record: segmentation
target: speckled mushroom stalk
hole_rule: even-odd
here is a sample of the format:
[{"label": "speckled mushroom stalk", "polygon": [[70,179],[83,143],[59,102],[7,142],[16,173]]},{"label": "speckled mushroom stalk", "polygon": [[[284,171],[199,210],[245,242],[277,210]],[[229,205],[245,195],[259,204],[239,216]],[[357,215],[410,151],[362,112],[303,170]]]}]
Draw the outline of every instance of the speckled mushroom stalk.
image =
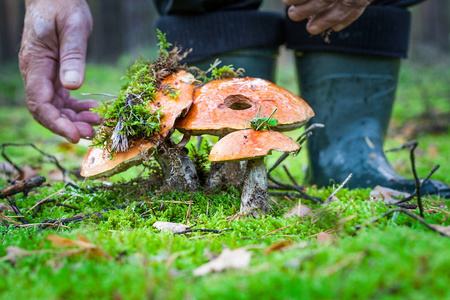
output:
[{"label": "speckled mushroom stalk", "polygon": [[212,149],[209,157],[210,161],[215,162],[247,161],[247,169],[244,178],[244,183],[241,198],[241,204],[240,213],[246,215],[251,214],[256,215],[260,212],[266,212],[271,208],[268,199],[266,166],[264,159],[273,150],[285,152],[292,152],[299,149],[300,145],[282,133],[271,131],[258,131],[251,129],[237,131],[227,135],[216,143]]}]

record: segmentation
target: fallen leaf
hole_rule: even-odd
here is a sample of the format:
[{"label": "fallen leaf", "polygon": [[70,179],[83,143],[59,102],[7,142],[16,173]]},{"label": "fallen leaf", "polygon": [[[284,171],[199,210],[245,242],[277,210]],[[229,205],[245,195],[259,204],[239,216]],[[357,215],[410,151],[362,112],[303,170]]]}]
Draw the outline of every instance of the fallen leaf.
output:
[{"label": "fallen leaf", "polygon": [[16,246],[8,246],[6,249],[7,253],[6,255],[0,258],[0,262],[5,261],[7,261],[14,265],[15,264],[17,263],[18,259],[30,255],[46,253],[52,253],[53,251],[54,250],[43,249],[45,250],[40,250],[28,251]]},{"label": "fallen leaf", "polygon": [[18,175],[17,171],[11,163],[7,162],[0,162],[0,178],[7,179],[12,177],[16,177]]},{"label": "fallen leaf", "polygon": [[35,177],[39,176],[37,169],[34,168],[30,166],[27,165],[20,168],[20,173],[16,180],[26,180]]},{"label": "fallen leaf", "polygon": [[0,262],[3,261],[7,261],[12,264],[16,264],[18,259],[28,255],[34,254],[30,251],[28,251],[23,249],[19,247],[14,246],[10,246],[6,248],[7,254],[4,256],[0,258]]},{"label": "fallen leaf", "polygon": [[48,172],[46,177],[48,178],[49,182],[57,182],[66,181],[64,180],[69,178],[65,178],[64,174],[63,173],[60,169],[53,169]]},{"label": "fallen leaf", "polygon": [[9,211],[10,212],[14,212],[14,211],[11,206],[6,204],[7,203],[0,203],[0,211],[3,210]]},{"label": "fallen leaf", "polygon": [[291,209],[292,210],[282,216],[285,218],[289,218],[294,216],[298,216],[301,218],[312,215],[312,211],[309,207],[299,204],[301,205],[297,205]]},{"label": "fallen leaf", "polygon": [[220,272],[229,269],[243,269],[249,267],[252,253],[245,248],[240,248],[232,250],[225,248],[221,254],[216,258],[205,264],[197,268],[193,272],[194,276],[203,276],[208,274],[212,272]]},{"label": "fallen leaf", "polygon": [[51,241],[53,246],[57,248],[66,248],[73,247],[78,248],[79,251],[69,251],[62,253],[63,256],[67,256],[76,254],[84,252],[92,257],[101,257],[111,259],[111,258],[104,250],[92,243],[83,236],[78,233],[78,240],[73,240],[55,235],[48,235],[47,240]]},{"label": "fallen leaf", "polygon": [[335,237],[332,235],[326,232],[321,232],[317,234],[317,241],[321,243],[326,242],[331,242],[335,240]]},{"label": "fallen leaf", "polygon": [[402,199],[410,196],[410,194],[385,187],[377,185],[370,193],[370,195],[371,199],[378,200],[383,200],[383,202],[388,204],[395,203]]},{"label": "fallen leaf", "polygon": [[263,251],[264,252],[262,253],[269,254],[276,251],[282,251],[286,249],[286,247],[287,247],[293,244],[293,241],[291,240],[281,240],[271,245]]},{"label": "fallen leaf", "polygon": [[180,223],[174,223],[168,222],[156,221],[153,225],[153,227],[162,231],[163,230],[167,231],[168,230],[174,233],[176,233],[184,231],[190,228],[191,227]]}]

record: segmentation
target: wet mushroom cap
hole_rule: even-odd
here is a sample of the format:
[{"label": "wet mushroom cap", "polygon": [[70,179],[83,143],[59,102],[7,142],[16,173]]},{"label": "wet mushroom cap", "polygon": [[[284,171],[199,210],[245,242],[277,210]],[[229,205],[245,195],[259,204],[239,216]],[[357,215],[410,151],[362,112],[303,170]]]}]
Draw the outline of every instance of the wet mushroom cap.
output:
[{"label": "wet mushroom cap", "polygon": [[314,116],[314,112],[305,101],[287,90],[263,79],[246,77],[214,80],[199,87],[195,90],[193,104],[187,116],[177,121],[176,128],[182,131],[191,130],[193,135],[208,134],[223,136],[233,131],[250,128],[249,123],[257,114],[258,109],[261,105],[260,117],[269,117],[273,111],[277,109],[274,118],[278,120],[278,125],[270,128],[276,131],[286,131],[301,127],[306,122]]},{"label": "wet mushroom cap", "polygon": [[218,141],[211,150],[209,157],[211,162],[226,162],[247,160],[254,159],[266,156],[273,150],[284,152],[292,152],[299,149],[300,145],[287,136],[282,133],[273,131],[258,131],[250,129],[233,132],[227,135]]},{"label": "wet mushroom cap", "polygon": [[132,147],[126,152],[117,153],[113,154],[113,159],[111,159],[109,152],[103,149],[92,147],[89,149],[83,161],[82,165],[81,176],[90,178],[109,177],[124,171],[133,166],[140,164],[143,159],[141,154],[150,155],[149,150],[153,148],[156,145],[149,142],[142,143],[141,141],[137,141],[133,147]]},{"label": "wet mushroom cap", "polygon": [[[155,110],[160,108],[164,115],[161,120],[162,126],[161,131],[156,139],[163,140],[173,127],[177,118],[186,114],[192,103],[192,97],[194,89],[194,83],[195,79],[193,75],[184,71],[180,71],[171,75],[164,79],[161,83],[162,88],[158,91],[154,101],[149,105]],[[113,159],[110,158],[110,154],[106,149],[102,149],[91,147],[88,151],[83,161],[82,165],[81,176],[93,178],[102,177],[108,177],[126,170],[131,167],[140,164],[143,160],[143,155],[151,155],[154,148],[158,141],[153,142],[145,141],[135,141],[133,146],[130,147],[127,152],[119,152],[113,154]],[[175,90],[181,90],[176,98],[170,97],[170,93],[164,92],[164,87],[169,87]]]}]

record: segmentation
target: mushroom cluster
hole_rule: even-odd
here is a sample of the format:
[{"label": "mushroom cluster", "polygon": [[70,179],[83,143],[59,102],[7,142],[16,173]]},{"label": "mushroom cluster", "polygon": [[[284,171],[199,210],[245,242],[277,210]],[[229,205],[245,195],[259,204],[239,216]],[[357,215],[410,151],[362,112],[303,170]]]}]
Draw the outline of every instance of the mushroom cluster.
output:
[{"label": "mushroom cluster", "polygon": [[[181,91],[177,99],[172,99],[159,91],[154,105],[159,105],[164,114],[163,125],[158,142],[138,141],[127,152],[115,153],[112,161],[107,151],[94,148],[90,149],[85,158],[82,169],[82,175],[86,177],[110,176],[142,162],[145,156],[151,155],[160,147],[161,143],[167,143],[174,128],[188,135],[200,135],[207,134],[222,137],[212,148],[209,158],[211,162],[217,163],[247,161],[247,166],[245,171],[240,214],[251,214],[258,210],[262,212],[269,210],[267,186],[267,178],[264,158],[274,150],[286,152],[292,152],[298,150],[300,146],[281,132],[298,128],[304,125],[315,114],[305,101],[286,90],[264,79],[246,77],[238,78],[216,79],[197,87],[193,85],[194,80],[184,70],[165,79],[162,84],[169,83]],[[251,129],[252,121],[256,117],[262,120],[266,120],[275,112],[277,122],[267,130],[259,130]]]},{"label": "mushroom cluster", "polygon": [[[291,152],[298,150],[300,146],[287,136],[277,131],[287,131],[302,127],[315,113],[305,101],[288,91],[264,79],[245,77],[243,78],[232,78],[212,81],[197,88],[194,93],[194,101],[187,115],[176,122],[176,128],[182,131],[191,131],[193,135],[209,134],[223,137],[212,148],[209,158],[212,163],[247,161],[247,166],[243,178],[240,214],[249,214],[256,210],[266,212],[270,207],[268,203],[267,177],[264,159],[272,150]],[[270,127],[269,131],[250,129],[252,121],[256,117],[261,120],[267,120],[275,111],[276,125]]]}]

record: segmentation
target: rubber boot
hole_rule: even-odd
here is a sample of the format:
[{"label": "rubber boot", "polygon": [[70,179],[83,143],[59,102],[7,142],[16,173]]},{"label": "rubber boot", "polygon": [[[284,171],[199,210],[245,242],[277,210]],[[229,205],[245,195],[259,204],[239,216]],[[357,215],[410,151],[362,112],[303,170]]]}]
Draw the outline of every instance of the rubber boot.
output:
[{"label": "rubber boot", "polygon": [[274,82],[276,69],[276,59],[278,55],[278,47],[271,48],[253,48],[234,51],[229,52],[217,55],[217,57],[197,62],[189,63],[189,65],[195,66],[203,70],[207,70],[210,66],[218,58],[221,62],[219,68],[226,65],[233,65],[235,69],[242,68],[245,70],[245,76],[262,78]]},{"label": "rubber boot", "polygon": [[[382,147],[389,123],[395,96],[400,60],[395,58],[383,58],[368,56],[361,56],[326,52],[303,53],[297,53],[296,63],[300,85],[301,95],[311,106],[314,110],[316,115],[311,121],[325,124],[325,128],[316,130],[308,142],[308,148],[310,165],[308,177],[309,182],[321,186],[327,186],[335,183],[339,184],[352,172],[353,176],[348,183],[349,188],[364,188],[379,185],[411,193],[415,191],[415,181],[406,179],[395,172],[386,159]],[[450,188],[442,182],[430,179],[422,188],[422,194],[439,194],[446,197],[450,197]]]}]

